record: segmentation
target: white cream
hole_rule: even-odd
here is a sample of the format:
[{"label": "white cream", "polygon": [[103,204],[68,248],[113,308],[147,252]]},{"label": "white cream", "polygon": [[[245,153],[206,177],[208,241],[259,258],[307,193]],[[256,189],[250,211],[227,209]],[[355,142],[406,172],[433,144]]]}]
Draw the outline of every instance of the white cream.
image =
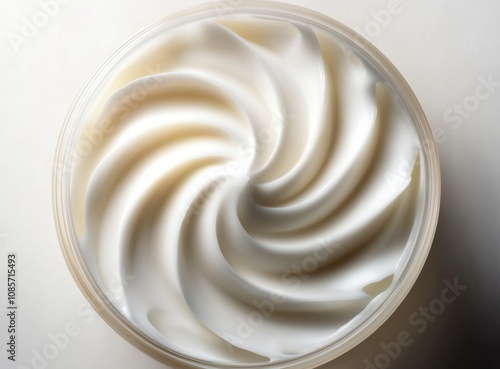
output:
[{"label": "white cream", "polygon": [[125,62],[119,74],[113,75],[83,128],[72,174],[72,208],[80,249],[94,279],[112,302],[132,324],[163,346],[193,358],[231,364],[277,361],[310,353],[338,339],[366,307],[379,301],[398,275],[407,255],[407,244],[414,227],[421,192],[418,138],[408,115],[385,82],[367,63],[326,34],[303,25],[267,20],[236,18],[232,20],[194,22],[160,37]]}]

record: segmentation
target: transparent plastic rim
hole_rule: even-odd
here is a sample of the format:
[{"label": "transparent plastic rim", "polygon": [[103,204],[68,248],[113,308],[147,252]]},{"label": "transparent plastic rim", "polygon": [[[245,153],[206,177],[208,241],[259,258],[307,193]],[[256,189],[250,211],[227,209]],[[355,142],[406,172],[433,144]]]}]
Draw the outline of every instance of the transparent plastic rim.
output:
[{"label": "transparent plastic rim", "polygon": [[[431,246],[437,224],[440,198],[440,177],[438,156],[429,125],[421,107],[407,83],[389,60],[368,41],[358,34],[335,20],[305,8],[276,2],[243,0],[234,5],[225,6],[223,2],[208,3],[190,8],[184,11],[162,19],[139,32],[114,52],[101,66],[77,96],[67,115],[59,139],[54,160],[52,194],[54,217],[61,248],[72,275],[87,299],[107,323],[128,341],[158,361],[184,368],[312,368],[330,361],[358,345],[387,320],[407,295],[421,271]],[[292,360],[260,364],[227,365],[202,361],[176,353],[159,344],[134,327],[108,300],[92,279],[79,251],[69,211],[70,197],[69,184],[70,172],[65,165],[83,122],[85,114],[92,102],[96,92],[103,86],[109,76],[124,59],[157,35],[181,25],[199,20],[234,15],[250,15],[275,18],[307,24],[315,28],[326,32],[357,52],[377,70],[394,90],[413,121],[422,147],[422,172],[425,185],[420,216],[421,224],[398,282],[393,284],[387,292],[387,298],[377,305],[364,310],[356,324],[342,337],[323,349]]]}]

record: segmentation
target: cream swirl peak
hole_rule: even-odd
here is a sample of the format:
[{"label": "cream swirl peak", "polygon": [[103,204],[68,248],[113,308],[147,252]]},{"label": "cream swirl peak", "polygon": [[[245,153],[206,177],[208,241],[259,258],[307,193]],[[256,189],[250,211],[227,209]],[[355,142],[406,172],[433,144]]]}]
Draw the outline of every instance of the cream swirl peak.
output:
[{"label": "cream swirl peak", "polygon": [[254,365],[297,357],[316,351],[342,337],[363,310],[380,302],[407,260],[410,235],[414,232],[422,192],[419,138],[408,114],[387,82],[369,63],[328,34],[299,23],[236,17],[225,19],[192,22],[158,37],[122,63],[89,113],[76,146],[88,148],[71,171],[72,187],[72,213],[81,253],[93,279],[123,316],[148,337],[169,349],[192,358],[229,365],[245,364]]}]

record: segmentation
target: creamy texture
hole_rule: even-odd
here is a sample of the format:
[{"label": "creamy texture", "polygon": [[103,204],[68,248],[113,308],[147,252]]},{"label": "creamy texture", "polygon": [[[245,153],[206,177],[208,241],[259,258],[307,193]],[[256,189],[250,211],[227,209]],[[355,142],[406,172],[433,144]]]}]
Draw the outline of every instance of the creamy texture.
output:
[{"label": "creamy texture", "polygon": [[72,177],[72,212],[81,252],[93,278],[109,299],[131,323],[154,340],[172,350],[197,359],[233,364],[276,361],[304,355],[327,345],[347,332],[365,308],[378,303],[400,274],[410,248],[409,239],[415,230],[421,187],[419,158],[421,146],[409,116],[385,81],[369,64],[325,33],[304,25],[261,19],[239,18],[196,22],[161,35],[123,63],[121,70],[107,81],[106,88],[90,111],[76,147]]}]

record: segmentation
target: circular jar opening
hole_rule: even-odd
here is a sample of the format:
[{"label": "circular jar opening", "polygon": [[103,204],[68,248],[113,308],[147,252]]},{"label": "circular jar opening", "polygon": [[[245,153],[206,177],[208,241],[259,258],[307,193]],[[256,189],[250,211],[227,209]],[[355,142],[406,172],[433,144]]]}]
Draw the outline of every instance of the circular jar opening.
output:
[{"label": "circular jar opening", "polygon": [[366,40],[338,22],[304,8],[266,1],[241,1],[236,4],[208,3],[161,20],[132,37],[101,66],[73,103],[62,130],[54,163],[53,200],[56,224],[61,246],[72,274],[90,303],[115,330],[137,347],[166,364],[190,368],[312,368],[332,360],[364,340],[390,316],[410,290],[425,261],[436,229],[440,194],[439,164],[429,125],[413,93],[393,65]]}]

